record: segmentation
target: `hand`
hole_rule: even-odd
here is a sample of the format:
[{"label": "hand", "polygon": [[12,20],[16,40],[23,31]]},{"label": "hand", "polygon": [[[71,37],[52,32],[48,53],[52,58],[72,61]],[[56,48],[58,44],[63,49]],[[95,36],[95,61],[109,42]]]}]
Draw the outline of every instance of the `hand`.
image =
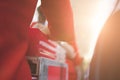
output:
[{"label": "hand", "polygon": [[76,55],[73,47],[69,44],[67,42],[59,41],[59,43],[66,51],[66,56],[70,59],[74,59]]}]

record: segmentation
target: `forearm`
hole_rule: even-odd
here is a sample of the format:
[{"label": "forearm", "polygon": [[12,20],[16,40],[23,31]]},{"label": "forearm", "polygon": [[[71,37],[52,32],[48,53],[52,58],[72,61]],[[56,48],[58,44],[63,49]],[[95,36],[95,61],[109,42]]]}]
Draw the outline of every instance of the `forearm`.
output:
[{"label": "forearm", "polygon": [[42,0],[42,4],[41,6],[43,11],[47,18],[49,25],[50,25],[49,28],[53,39],[58,40],[65,41],[69,42],[67,41],[71,41],[73,40],[75,35],[74,34],[74,30],[73,15],[72,10],[70,2],[70,0]]}]

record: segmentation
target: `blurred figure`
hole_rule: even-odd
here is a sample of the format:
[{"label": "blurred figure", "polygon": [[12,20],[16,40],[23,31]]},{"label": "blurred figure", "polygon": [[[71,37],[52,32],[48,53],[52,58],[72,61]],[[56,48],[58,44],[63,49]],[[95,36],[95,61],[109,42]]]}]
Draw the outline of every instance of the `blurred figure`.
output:
[{"label": "blurred figure", "polygon": [[103,28],[99,37],[96,45],[94,54],[93,58],[91,62],[90,69],[90,75],[89,80],[120,80],[120,67],[119,69],[120,65],[120,4],[119,0],[117,0],[116,3],[115,9],[113,11],[111,15],[108,19]]},{"label": "blurred figure", "polygon": [[[76,45],[75,44],[71,44],[67,42],[63,41],[61,41],[58,39],[56,40],[52,39],[52,35],[51,35],[49,30],[46,24],[44,23],[47,21],[45,16],[41,10],[43,9],[41,7],[37,7],[39,8],[37,9],[39,14],[38,20],[39,21],[32,24],[32,28],[38,28],[40,30],[39,35],[41,31],[42,32],[44,32],[40,34],[44,34],[43,33],[45,34],[44,37],[48,38],[49,41],[49,39],[55,42],[61,46],[65,49],[67,53],[66,54],[66,60],[68,65],[69,73],[69,80],[80,80],[81,76],[81,75],[77,73],[80,73],[80,67],[82,64],[82,59],[79,55],[77,52],[76,54],[77,50],[78,49],[75,50]],[[30,39],[33,41],[36,39],[38,40],[36,41],[41,40],[39,38],[41,37],[35,38],[35,36],[34,35],[37,35],[38,37],[38,33],[34,34],[33,37]],[[36,48],[35,51],[30,51],[28,52],[31,53],[32,52],[32,54],[37,53],[36,50],[37,52],[38,50],[38,55],[39,53],[38,49],[37,51],[38,48]],[[32,48],[28,50],[33,50],[33,48]],[[30,44],[33,43],[33,42],[30,42]],[[31,36],[33,34],[32,32]],[[34,44],[30,45],[33,46],[33,45]],[[37,43],[36,46],[38,45]]]},{"label": "blurred figure", "polygon": [[[51,30],[46,32],[49,32],[49,34],[47,34],[48,38],[54,41],[59,43],[60,45],[61,46],[67,51],[66,56],[66,62],[68,65],[69,73],[68,71],[69,76],[68,74],[69,78],[67,79],[72,80],[80,80],[81,76],[82,75],[78,74],[80,72],[80,68],[82,64],[82,60],[83,60],[81,56],[79,55],[77,47],[75,42],[76,42],[75,38],[74,36],[72,41],[64,40],[66,37],[66,39],[70,38],[67,36],[65,37],[64,33],[60,33],[62,32],[60,28],[58,28],[56,27],[62,25],[60,24],[55,26],[56,28],[56,30],[54,32],[50,29],[52,29],[52,26],[49,22],[48,20],[48,26],[50,27],[47,27]],[[37,8],[39,9],[38,12],[40,13],[39,17],[38,21],[39,20],[38,22],[45,23],[46,20],[44,19],[48,17],[45,15],[44,14],[44,9],[43,11],[42,7]],[[58,18],[59,19],[57,16],[56,20],[59,24],[59,22]],[[55,36],[56,34],[61,35],[59,36]],[[70,29],[66,27],[67,29],[66,30]],[[56,24],[55,22],[54,25]],[[64,18],[63,19],[64,21]]]},{"label": "blurred figure", "polygon": [[[0,3],[0,18],[1,16],[0,21],[0,79],[3,80],[31,80],[31,76],[30,69],[25,56],[26,56],[26,52],[28,48],[28,28],[32,20],[32,19],[34,12],[36,6],[37,0],[1,0]],[[54,39],[67,41],[68,42],[74,42],[75,40],[74,35],[73,16],[71,8],[70,1],[68,0],[41,0],[42,6],[42,8],[51,27],[49,27],[49,28]]]}]

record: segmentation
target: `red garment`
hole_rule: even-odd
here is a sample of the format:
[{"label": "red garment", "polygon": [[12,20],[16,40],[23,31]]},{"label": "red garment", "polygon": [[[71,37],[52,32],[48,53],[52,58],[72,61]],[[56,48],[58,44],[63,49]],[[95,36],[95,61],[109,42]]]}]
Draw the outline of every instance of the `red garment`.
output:
[{"label": "red garment", "polygon": [[[40,47],[43,48],[40,46],[38,45],[40,45],[39,42],[39,41],[43,40],[41,41],[45,41],[48,42],[48,40],[47,36],[42,33],[39,29],[34,28],[30,28],[29,31],[29,42],[30,40],[29,44],[28,55],[31,56],[42,56],[50,58],[49,56],[45,56],[40,54],[39,49]],[[81,59],[79,55],[78,54],[78,53],[76,53],[76,57],[72,60],[68,58],[67,57],[66,62],[68,65],[69,72],[68,70],[69,74],[68,72],[69,76],[68,74],[69,77],[69,80],[78,80],[76,79],[77,77],[77,73],[75,69],[76,65],[80,65],[82,61],[82,57]],[[70,43],[76,48],[76,52],[77,50],[77,49],[75,45],[75,43],[71,43],[73,42]],[[30,26],[33,26],[38,23],[34,23]]]},{"label": "red garment", "polygon": [[[51,48],[54,49],[56,48],[56,45],[55,45],[50,42],[49,41],[46,35],[42,33],[39,29],[34,28],[30,28],[29,31],[29,47],[27,53],[28,56],[39,56],[46,57],[51,59],[55,59],[55,55],[56,51],[50,49],[49,47],[53,47]],[[50,54],[45,54],[45,52],[46,51]],[[45,42],[42,44],[40,44],[40,42]]]},{"label": "red garment", "polygon": [[49,27],[52,37],[52,39],[64,41],[70,42],[71,41],[75,41],[74,38],[75,40],[74,25],[73,20],[73,16],[72,9],[70,4],[70,0],[59,0],[55,1],[57,0],[53,0],[50,2],[47,1],[49,0],[42,0],[41,10],[43,11],[43,15],[44,13],[46,17],[47,18]]},{"label": "red garment", "polygon": [[[3,80],[31,80],[31,76],[29,67],[27,62],[25,58],[26,52],[28,48],[28,28],[31,22],[35,8],[37,1],[38,0],[0,0],[0,79]],[[55,38],[59,38],[59,40],[63,39],[61,40],[73,41],[74,37],[73,20],[71,8],[69,0],[42,0],[42,7],[46,15],[50,25],[51,25],[50,29],[52,33],[52,34]],[[63,34],[60,33],[62,32]],[[66,38],[67,37],[69,38]]]},{"label": "red garment", "polygon": [[31,80],[31,76],[28,64],[25,58],[26,53],[28,45],[27,34],[28,30],[28,26],[29,26],[32,19],[32,15],[33,15],[36,3],[36,0],[0,0],[0,80]]}]

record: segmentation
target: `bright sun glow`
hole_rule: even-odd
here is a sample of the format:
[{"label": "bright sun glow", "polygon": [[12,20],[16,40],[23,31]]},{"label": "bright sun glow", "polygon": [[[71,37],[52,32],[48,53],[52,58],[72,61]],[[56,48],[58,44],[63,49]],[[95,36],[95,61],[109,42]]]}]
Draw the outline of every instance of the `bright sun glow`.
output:
[{"label": "bright sun glow", "polygon": [[93,54],[94,48],[99,34],[105,22],[111,13],[111,12],[113,9],[114,5],[116,1],[114,0],[100,0],[98,7],[97,5],[97,10],[96,11],[94,16],[93,14],[93,16],[90,20],[89,18],[90,22],[90,25],[92,29],[91,29],[93,33],[91,42],[89,43],[91,43],[90,46],[89,52],[85,57],[85,59],[90,60]]}]

